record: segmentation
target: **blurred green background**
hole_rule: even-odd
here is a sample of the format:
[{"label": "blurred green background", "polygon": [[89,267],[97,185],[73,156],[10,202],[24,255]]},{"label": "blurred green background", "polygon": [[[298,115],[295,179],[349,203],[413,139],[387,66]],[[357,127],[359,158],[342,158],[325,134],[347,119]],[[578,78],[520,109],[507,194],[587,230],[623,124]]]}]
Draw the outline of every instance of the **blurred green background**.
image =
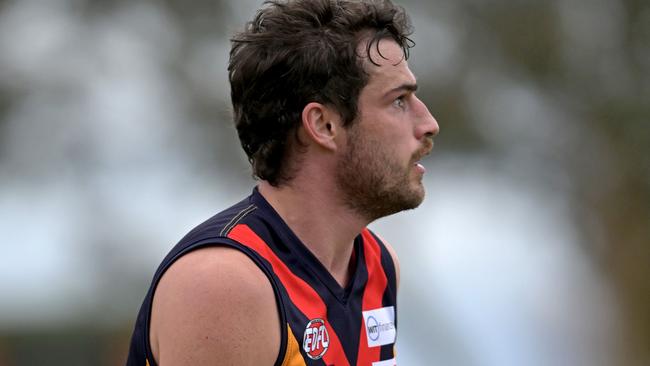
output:
[{"label": "blurred green background", "polygon": [[[420,209],[380,220],[372,226],[397,248],[403,269],[400,303],[399,363],[403,365],[497,366],[648,366],[650,361],[650,2],[637,0],[481,0],[399,1],[410,12],[416,30],[410,64],[419,79],[420,95],[442,127],[433,153],[426,162],[427,199]],[[193,226],[250,192],[254,184],[231,122],[226,67],[230,35],[251,18],[260,1],[208,1],[0,0],[0,323],[0,365],[123,365],[134,318],[157,264],[173,244]]]}]

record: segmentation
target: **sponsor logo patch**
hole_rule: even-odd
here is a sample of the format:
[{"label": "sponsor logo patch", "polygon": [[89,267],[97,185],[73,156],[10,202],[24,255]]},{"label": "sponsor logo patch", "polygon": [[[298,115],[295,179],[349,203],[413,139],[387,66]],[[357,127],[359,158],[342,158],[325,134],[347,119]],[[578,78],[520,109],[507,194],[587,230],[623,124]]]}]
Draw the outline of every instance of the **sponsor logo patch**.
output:
[{"label": "sponsor logo patch", "polygon": [[322,358],[328,349],[330,339],[325,323],[322,319],[318,318],[310,321],[306,327],[303,338],[303,349],[309,358],[316,360]]},{"label": "sponsor logo patch", "polygon": [[376,347],[394,343],[396,338],[395,319],[395,315],[394,306],[381,308],[367,311],[363,311],[363,315],[368,344],[369,347]]}]

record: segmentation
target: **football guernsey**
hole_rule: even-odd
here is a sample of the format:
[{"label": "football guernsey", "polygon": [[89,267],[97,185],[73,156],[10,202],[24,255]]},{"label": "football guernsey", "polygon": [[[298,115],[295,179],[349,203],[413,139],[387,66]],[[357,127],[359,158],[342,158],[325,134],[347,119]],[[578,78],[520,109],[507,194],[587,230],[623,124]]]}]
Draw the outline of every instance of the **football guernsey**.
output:
[{"label": "football guernsey", "polygon": [[191,231],[167,255],[157,270],[140,310],[132,337],[128,359],[128,366],[155,365],[149,342],[149,326],[153,294],[162,275],[179,257],[193,250],[208,246],[227,246],[243,252],[264,272],[273,287],[279,312],[281,325],[281,344],[275,366],[319,365],[324,366],[395,366],[394,344],[396,340],[396,275],[392,257],[380,239],[366,228],[355,240],[352,260],[356,265],[347,287],[343,289],[312,253],[295,235],[255,188],[252,195],[228,209],[214,216]]}]

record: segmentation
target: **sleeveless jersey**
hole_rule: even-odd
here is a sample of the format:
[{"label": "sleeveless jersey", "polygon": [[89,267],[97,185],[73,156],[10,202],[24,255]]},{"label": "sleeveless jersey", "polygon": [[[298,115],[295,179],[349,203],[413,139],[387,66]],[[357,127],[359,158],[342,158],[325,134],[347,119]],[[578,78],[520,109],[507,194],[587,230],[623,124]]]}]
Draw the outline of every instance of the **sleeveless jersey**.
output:
[{"label": "sleeveless jersey", "polygon": [[319,365],[324,366],[395,366],[394,344],[396,339],[396,277],[393,259],[383,243],[367,228],[355,239],[352,259],[356,265],[347,287],[343,289],[312,253],[295,235],[270,205],[255,188],[251,196],[208,220],[189,232],[164,259],[156,272],[138,315],[131,341],[127,366],[155,366],[149,342],[149,325],[154,291],[164,272],[181,256],[193,250],[208,246],[227,246],[243,252],[266,274],[273,288],[280,316],[281,344],[275,366]]}]

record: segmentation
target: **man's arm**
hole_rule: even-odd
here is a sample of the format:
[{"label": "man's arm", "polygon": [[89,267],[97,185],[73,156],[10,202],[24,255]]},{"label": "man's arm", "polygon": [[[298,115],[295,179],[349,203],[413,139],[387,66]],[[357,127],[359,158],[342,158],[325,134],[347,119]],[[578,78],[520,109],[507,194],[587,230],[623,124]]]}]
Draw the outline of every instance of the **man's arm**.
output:
[{"label": "man's arm", "polygon": [[264,273],[244,254],[232,248],[220,247],[210,247],[196,250],[185,255],[172,265],[163,276],[155,292],[152,310],[150,340],[153,354],[159,366],[178,365],[273,365],[278,355],[280,344],[280,321],[273,288]]}]

